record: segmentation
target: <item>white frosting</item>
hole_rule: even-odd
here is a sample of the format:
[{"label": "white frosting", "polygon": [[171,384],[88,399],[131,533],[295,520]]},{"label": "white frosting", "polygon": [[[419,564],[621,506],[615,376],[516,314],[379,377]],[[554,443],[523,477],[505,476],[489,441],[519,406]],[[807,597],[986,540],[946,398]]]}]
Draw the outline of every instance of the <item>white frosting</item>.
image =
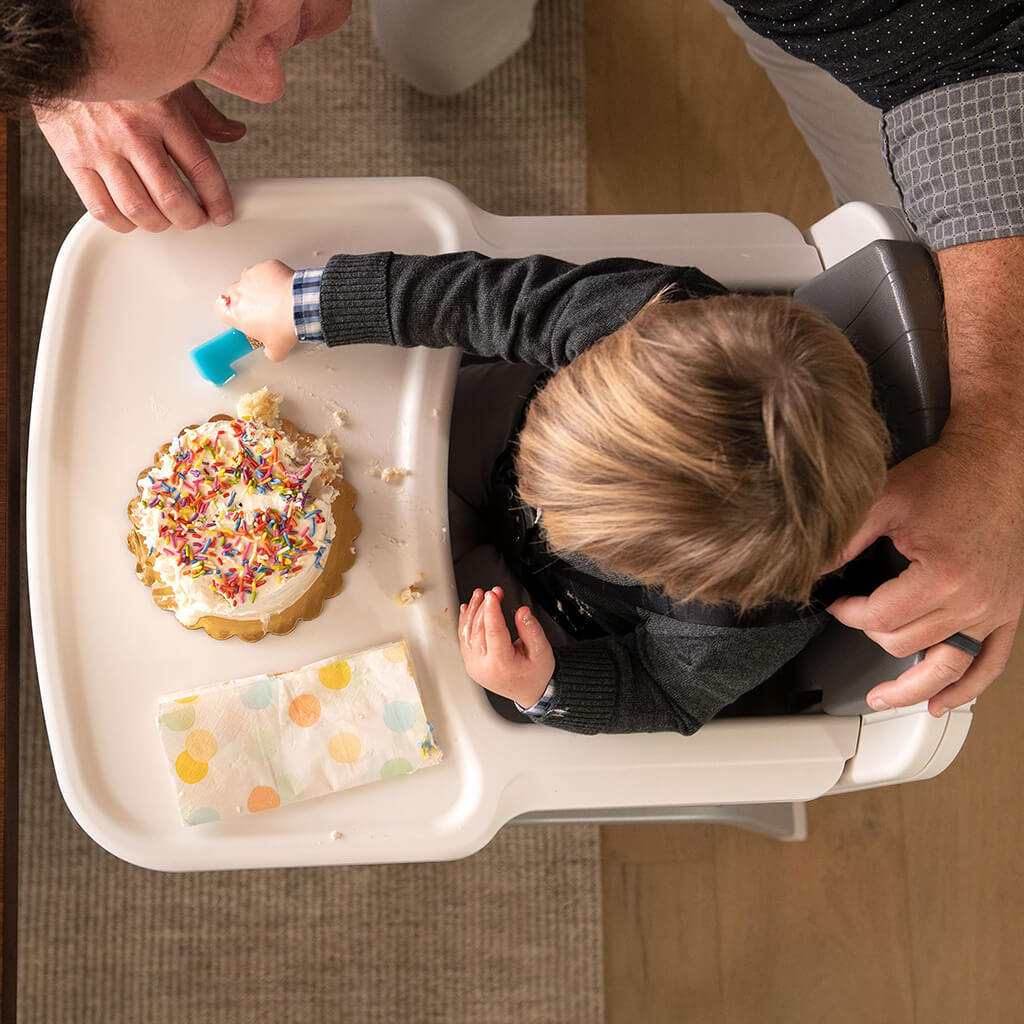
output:
[{"label": "white frosting", "polygon": [[155,468],[140,478],[141,503],[136,524],[160,578],[173,591],[178,620],[190,626],[207,614],[234,620],[260,620],[265,626],[271,616],[295,603],[323,571],[336,530],[331,507],[338,492],[322,479],[333,479],[339,468],[321,443],[312,448],[292,440],[277,429],[250,419],[212,421],[181,433]]}]

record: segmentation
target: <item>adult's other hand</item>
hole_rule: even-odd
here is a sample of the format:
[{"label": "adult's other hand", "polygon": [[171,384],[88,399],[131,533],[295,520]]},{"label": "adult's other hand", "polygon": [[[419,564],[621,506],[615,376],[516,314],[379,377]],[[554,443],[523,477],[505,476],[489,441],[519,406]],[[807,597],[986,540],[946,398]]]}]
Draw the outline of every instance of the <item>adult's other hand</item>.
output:
[{"label": "adult's other hand", "polygon": [[[846,551],[851,557],[878,536],[887,535],[910,562],[907,570],[866,597],[845,597],[829,608],[842,623],[860,629],[896,657],[926,650],[925,660],[867,694],[872,707],[902,707],[926,700],[935,716],[978,697],[1006,666],[1024,605],[1024,405],[1024,326],[1019,315],[1020,283],[1024,276],[1024,238],[1016,237],[955,246],[938,253],[945,293],[951,381],[951,413],[939,443],[892,468],[883,494]],[[942,640],[960,632],[984,644],[977,659]]]},{"label": "adult's other hand", "polygon": [[157,233],[172,225],[190,230],[210,220],[221,226],[231,222],[234,208],[226,179],[207,140],[225,143],[237,141],[245,134],[245,124],[225,117],[192,82],[163,97],[148,102],[70,102],[54,110],[35,110],[39,126],[91,216],[118,232],[129,232],[138,227]]}]

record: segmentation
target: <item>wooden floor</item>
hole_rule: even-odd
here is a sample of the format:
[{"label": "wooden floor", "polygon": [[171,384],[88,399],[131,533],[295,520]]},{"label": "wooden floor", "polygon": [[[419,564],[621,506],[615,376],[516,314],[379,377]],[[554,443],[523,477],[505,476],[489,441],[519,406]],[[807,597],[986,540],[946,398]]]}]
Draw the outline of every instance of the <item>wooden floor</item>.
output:
[{"label": "wooden floor", "polygon": [[[603,829],[607,1024],[996,1024],[1024,1022],[1024,799],[1024,641],[1020,641],[1009,669],[981,700],[964,750],[951,768],[934,780],[821,800],[808,807],[810,839],[803,844],[781,844],[720,825],[614,826]],[[768,83],[718,16],[699,0],[586,0],[590,209],[596,213],[764,210],[783,214],[804,228],[832,207],[825,182]]]}]

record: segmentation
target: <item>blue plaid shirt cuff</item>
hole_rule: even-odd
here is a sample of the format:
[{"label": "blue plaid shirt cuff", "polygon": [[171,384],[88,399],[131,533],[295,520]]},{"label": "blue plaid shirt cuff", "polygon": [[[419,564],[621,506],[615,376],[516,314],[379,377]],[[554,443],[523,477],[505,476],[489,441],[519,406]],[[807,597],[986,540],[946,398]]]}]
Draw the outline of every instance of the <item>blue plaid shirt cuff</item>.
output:
[{"label": "blue plaid shirt cuff", "polygon": [[319,291],[324,268],[297,270],[293,277],[292,287],[293,301],[293,313],[296,335],[299,342],[319,344],[324,344],[324,339],[321,324]]},{"label": "blue plaid shirt cuff", "polygon": [[542,718],[549,710],[554,700],[555,692],[555,686],[554,679],[550,679],[544,692],[536,703],[529,708],[525,708],[518,704],[518,702],[514,702],[518,711],[531,718],[536,719]]}]

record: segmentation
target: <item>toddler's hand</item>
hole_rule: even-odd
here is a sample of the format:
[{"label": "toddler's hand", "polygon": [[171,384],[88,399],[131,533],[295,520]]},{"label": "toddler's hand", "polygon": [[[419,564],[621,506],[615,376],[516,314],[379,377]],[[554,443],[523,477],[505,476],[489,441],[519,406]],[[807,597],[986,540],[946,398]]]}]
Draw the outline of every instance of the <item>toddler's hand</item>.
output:
[{"label": "toddler's hand", "polygon": [[514,618],[520,636],[513,644],[501,610],[502,588],[496,587],[485,593],[477,589],[468,604],[460,607],[459,621],[460,651],[468,674],[479,684],[528,708],[537,702],[543,694],[555,668],[553,651],[541,625],[526,606],[519,607]]},{"label": "toddler's hand", "polygon": [[274,361],[283,360],[297,343],[294,325],[292,290],[293,269],[278,260],[267,260],[245,269],[239,279],[216,299],[215,313],[222,322],[261,342],[268,358]]}]

